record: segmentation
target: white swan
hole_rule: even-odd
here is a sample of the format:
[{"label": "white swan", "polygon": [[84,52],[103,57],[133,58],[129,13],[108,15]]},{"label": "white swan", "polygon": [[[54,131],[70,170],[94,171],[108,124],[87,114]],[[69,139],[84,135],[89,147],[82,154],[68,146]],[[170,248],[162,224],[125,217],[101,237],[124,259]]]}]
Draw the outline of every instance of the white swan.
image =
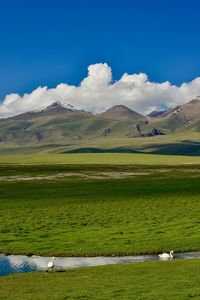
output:
[{"label": "white swan", "polygon": [[48,271],[49,269],[53,270],[55,267],[55,263],[54,262],[56,258],[54,257],[52,257],[52,260],[48,262],[47,267]]},{"label": "white swan", "polygon": [[174,252],[172,251],[170,251],[169,255],[168,253],[164,253],[157,255],[160,257],[158,258],[165,259],[173,259],[173,256]]}]

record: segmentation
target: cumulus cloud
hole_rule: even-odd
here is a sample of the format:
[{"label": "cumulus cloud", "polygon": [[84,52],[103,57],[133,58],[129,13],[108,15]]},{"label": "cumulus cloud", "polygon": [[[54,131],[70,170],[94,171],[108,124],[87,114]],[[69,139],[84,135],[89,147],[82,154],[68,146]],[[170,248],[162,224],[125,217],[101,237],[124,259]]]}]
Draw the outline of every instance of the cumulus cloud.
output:
[{"label": "cumulus cloud", "polygon": [[181,84],[180,86],[173,85],[168,81],[160,83],[149,81],[148,77],[145,73],[133,74],[124,73],[118,81],[113,81],[111,68],[104,62],[88,66],[88,76],[82,80],[79,86],[75,86],[62,83],[54,88],[48,89],[48,87],[39,87],[31,93],[22,95],[14,94],[7,95],[0,105],[0,117],[6,117],[29,111],[36,110],[49,105],[53,102],[58,100],[64,104],[72,104],[75,108],[88,110],[95,113],[100,112],[114,105],[122,104],[143,114],[145,114],[153,110],[158,110],[162,107],[170,108],[183,103],[199,95],[200,95],[200,77],[197,78],[190,82]]}]

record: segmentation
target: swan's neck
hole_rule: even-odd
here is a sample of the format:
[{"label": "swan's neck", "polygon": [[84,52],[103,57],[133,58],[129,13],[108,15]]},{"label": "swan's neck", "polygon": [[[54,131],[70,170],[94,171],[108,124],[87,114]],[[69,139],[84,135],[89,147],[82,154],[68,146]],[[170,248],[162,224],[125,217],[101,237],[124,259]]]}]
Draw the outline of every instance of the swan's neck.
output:
[{"label": "swan's neck", "polygon": [[174,252],[170,251],[170,257],[173,257],[173,253]]}]

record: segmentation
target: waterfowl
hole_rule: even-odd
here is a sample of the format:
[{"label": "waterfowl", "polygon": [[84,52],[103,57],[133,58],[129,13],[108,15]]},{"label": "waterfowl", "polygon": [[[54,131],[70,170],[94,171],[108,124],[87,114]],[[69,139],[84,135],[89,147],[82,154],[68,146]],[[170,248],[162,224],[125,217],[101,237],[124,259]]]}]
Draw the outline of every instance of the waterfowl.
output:
[{"label": "waterfowl", "polygon": [[158,258],[167,259],[173,259],[173,256],[174,252],[172,251],[170,251],[169,255],[168,253],[164,253],[157,255],[160,257]]},{"label": "waterfowl", "polygon": [[52,260],[48,262],[47,267],[48,271],[49,269],[53,270],[55,267],[55,263],[54,262],[56,258],[54,257],[52,257]]}]

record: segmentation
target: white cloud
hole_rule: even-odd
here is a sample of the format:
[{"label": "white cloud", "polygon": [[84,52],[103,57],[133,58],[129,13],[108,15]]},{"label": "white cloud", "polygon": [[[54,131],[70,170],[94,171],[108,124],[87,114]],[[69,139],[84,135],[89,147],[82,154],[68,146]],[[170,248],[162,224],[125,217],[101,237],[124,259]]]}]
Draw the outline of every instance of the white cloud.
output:
[{"label": "white cloud", "polygon": [[125,105],[139,112],[144,114],[149,112],[153,109],[158,109],[163,106],[168,107],[172,107],[185,102],[199,95],[200,95],[200,77],[197,78],[190,82],[177,86],[173,85],[168,81],[161,83],[152,82],[148,80],[148,76],[144,73],[134,74],[130,75],[126,73],[117,81],[113,82],[111,68],[105,63],[101,63],[97,64],[91,65],[88,68],[88,76],[82,80],[79,86],[74,86],[63,83],[59,84],[56,88],[49,89],[46,87],[39,87],[31,93],[22,95],[14,94],[7,95],[0,106],[0,117],[6,117],[33,110],[49,105],[53,102],[58,100],[64,103],[70,103],[76,108],[83,109],[95,112],[100,112],[114,105],[121,104]]},{"label": "white cloud", "polygon": [[86,87],[90,90],[95,91],[95,90],[99,91],[103,88],[105,88],[111,83],[112,79],[112,71],[110,67],[105,63],[104,64],[100,64],[90,65],[88,68],[88,75],[81,83],[81,87]]}]

